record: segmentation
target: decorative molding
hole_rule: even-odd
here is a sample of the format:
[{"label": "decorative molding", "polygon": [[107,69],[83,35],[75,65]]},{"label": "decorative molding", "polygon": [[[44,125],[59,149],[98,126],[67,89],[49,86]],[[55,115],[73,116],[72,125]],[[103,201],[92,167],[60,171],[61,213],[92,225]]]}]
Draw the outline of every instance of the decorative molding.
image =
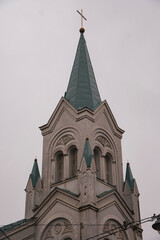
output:
[{"label": "decorative molding", "polygon": [[59,235],[62,230],[62,226],[61,223],[57,223],[54,227],[54,233],[58,235],[58,233]]},{"label": "decorative molding", "polygon": [[63,223],[64,225],[64,229],[62,233],[62,235],[69,232],[72,232],[72,225],[67,222],[64,221]]},{"label": "decorative molding", "polygon": [[44,240],[48,240],[55,239],[55,240],[62,239],[62,236],[65,237],[69,236],[67,235],[69,234],[72,238],[73,230],[71,223],[67,220],[62,218],[57,218],[59,219],[56,219],[50,223],[45,231]]},{"label": "decorative molding", "polygon": [[107,147],[111,148],[111,146],[109,142],[106,138],[102,136],[99,136],[95,139],[98,141],[104,146],[102,147]]},{"label": "decorative molding", "polygon": [[[124,232],[123,228],[121,228],[121,225],[116,221],[112,220],[108,220],[104,225],[103,230],[104,233],[107,232],[113,233],[111,234],[116,237],[117,240],[127,240],[127,238]],[[116,231],[117,227],[119,230],[120,231]]]},{"label": "decorative molding", "polygon": [[54,239],[54,238],[51,232],[51,227],[50,227],[47,232],[45,238],[45,240],[50,239]]},{"label": "decorative molding", "polygon": [[65,145],[70,141],[74,139],[74,138],[71,134],[67,134],[65,135],[59,139],[56,145],[56,146],[61,145]]}]

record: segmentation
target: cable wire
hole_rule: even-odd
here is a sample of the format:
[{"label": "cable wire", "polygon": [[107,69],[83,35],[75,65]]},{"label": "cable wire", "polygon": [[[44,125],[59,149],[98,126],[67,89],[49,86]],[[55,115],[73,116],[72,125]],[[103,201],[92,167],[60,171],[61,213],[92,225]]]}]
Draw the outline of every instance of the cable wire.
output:
[{"label": "cable wire", "polygon": [[[158,217],[155,214],[151,217],[147,217],[141,220],[133,222],[127,223],[126,225],[117,227],[106,232],[98,234],[94,236],[88,238],[85,240],[89,240],[97,237],[100,237],[96,239],[98,240],[102,239],[104,239],[102,238],[107,237],[116,233],[129,229],[129,228],[138,227],[139,224],[143,224],[147,222],[152,221],[156,218]],[[121,229],[122,230],[117,230],[117,229]],[[100,236],[103,235],[102,237]],[[118,231],[115,231],[116,230]],[[108,235],[105,235],[106,234]]]}]

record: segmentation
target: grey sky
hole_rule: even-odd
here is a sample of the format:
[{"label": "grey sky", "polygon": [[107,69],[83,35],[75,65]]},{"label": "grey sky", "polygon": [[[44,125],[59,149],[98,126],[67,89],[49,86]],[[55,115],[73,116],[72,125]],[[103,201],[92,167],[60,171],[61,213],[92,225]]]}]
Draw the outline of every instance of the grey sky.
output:
[{"label": "grey sky", "polygon": [[[0,74],[1,90],[0,99],[1,119],[0,158],[1,162],[0,173],[0,186],[1,190],[0,207],[0,226],[24,218],[25,194],[24,190],[33,165],[33,161],[36,155],[41,172],[42,150],[42,137],[38,127],[46,123],[66,90],[79,38],[80,18],[76,10],[83,8],[87,20],[84,24],[86,30],[85,36],[100,93],[102,100],[106,99],[119,125],[125,132],[122,142],[124,170],[125,175],[125,163],[129,161],[141,195],[140,200],[141,214],[142,218],[150,216],[154,213],[160,213],[160,191],[159,187],[160,177],[159,171],[160,167],[160,109],[159,105],[160,99],[160,1],[156,0],[84,0],[53,0],[0,0]],[[144,224],[144,240],[159,240],[159,235],[151,227],[152,223]]]}]

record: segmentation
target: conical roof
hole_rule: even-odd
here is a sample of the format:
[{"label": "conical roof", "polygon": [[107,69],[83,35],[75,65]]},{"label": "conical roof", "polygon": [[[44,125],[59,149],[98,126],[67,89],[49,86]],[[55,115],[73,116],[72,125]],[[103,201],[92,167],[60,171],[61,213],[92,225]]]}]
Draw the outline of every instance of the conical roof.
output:
[{"label": "conical roof", "polygon": [[100,105],[101,101],[101,100],[96,81],[91,62],[87,48],[86,42],[84,37],[83,32],[81,32],[76,54],[74,62],[72,69],[70,78],[67,90],[65,94],[65,97],[72,106],[77,110],[78,110],[82,109],[86,107],[93,111]]},{"label": "conical roof", "polygon": [[91,165],[93,154],[92,156],[92,151],[90,145],[88,137],[85,142],[84,150],[83,155],[85,159],[87,167],[90,167]]},{"label": "conical roof", "polygon": [[135,190],[134,189],[134,185],[135,179],[133,177],[132,172],[130,166],[129,162],[128,164],[127,162],[126,175],[125,182],[128,182],[128,184],[130,188],[131,191]]},{"label": "conical roof", "polygon": [[38,181],[39,177],[40,179],[39,167],[38,169],[37,159],[35,159],[31,174],[30,175],[32,183],[32,186],[35,187],[36,187],[36,185]]}]

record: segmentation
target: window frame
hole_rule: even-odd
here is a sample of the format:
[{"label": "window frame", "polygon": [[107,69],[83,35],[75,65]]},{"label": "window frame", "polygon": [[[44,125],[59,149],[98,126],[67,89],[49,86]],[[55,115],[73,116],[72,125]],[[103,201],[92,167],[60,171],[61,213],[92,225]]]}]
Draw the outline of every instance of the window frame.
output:
[{"label": "window frame", "polygon": [[[62,151],[60,150],[56,152],[55,157],[55,183],[61,182],[63,180],[64,172],[64,155]],[[58,175],[59,171],[59,167],[61,171],[60,178]],[[58,162],[61,160],[61,163]],[[61,157],[63,158],[60,158]]]},{"label": "window frame", "polygon": [[113,175],[112,172],[112,165],[113,157],[112,156],[108,151],[105,155],[105,169],[104,167],[105,171],[105,181],[106,179],[107,183],[112,184],[113,181],[112,176]]},{"label": "window frame", "polygon": [[[71,145],[68,150],[69,167],[69,178],[74,177],[76,176],[77,170],[77,162],[78,154],[78,150],[76,146],[77,145]],[[75,157],[74,155],[75,153]],[[74,163],[73,161],[74,159]],[[72,154],[73,152],[73,155]],[[72,158],[73,157],[73,160]]]},{"label": "window frame", "polygon": [[[96,170],[97,178],[101,178],[101,157],[102,153],[100,148],[97,146],[95,146],[93,151],[94,155],[93,153],[94,157],[95,164]],[[98,153],[97,155],[98,157],[96,160],[96,156],[95,151],[99,152]]]}]

